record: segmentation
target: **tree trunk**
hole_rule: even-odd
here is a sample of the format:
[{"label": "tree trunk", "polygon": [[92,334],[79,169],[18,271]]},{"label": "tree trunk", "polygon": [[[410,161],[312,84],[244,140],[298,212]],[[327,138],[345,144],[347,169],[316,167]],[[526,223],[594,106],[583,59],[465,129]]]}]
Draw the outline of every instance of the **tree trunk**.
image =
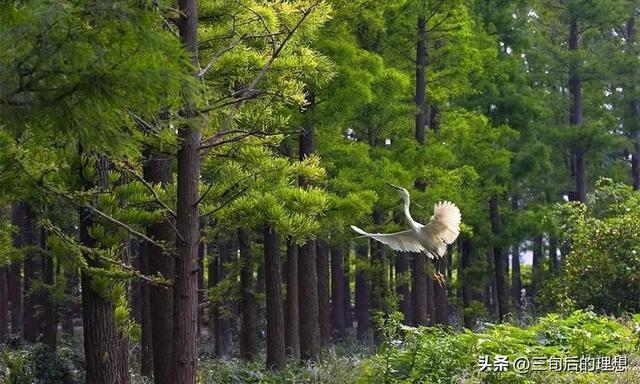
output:
[{"label": "tree trunk", "polygon": [[256,302],[254,288],[255,283],[254,274],[254,264],[251,251],[251,242],[249,233],[245,228],[240,228],[237,233],[240,256],[242,264],[240,275],[241,289],[241,305],[242,321],[240,339],[240,351],[241,357],[245,360],[253,360],[256,356],[258,352],[257,339],[257,331]]},{"label": "tree trunk", "polygon": [[511,292],[512,300],[516,309],[516,311],[520,312],[522,307],[521,296],[522,285],[521,278],[520,251],[520,246],[518,242],[512,246],[511,261],[512,274],[511,275]]},{"label": "tree trunk", "polygon": [[331,305],[330,301],[329,256],[329,250],[324,240],[318,240],[316,243],[316,268],[318,283],[318,299],[320,334],[321,347],[329,344],[331,336]]},{"label": "tree trunk", "polygon": [[21,275],[22,271],[22,261],[12,263],[9,267],[7,279],[9,305],[10,311],[11,333],[15,335],[20,335],[22,332],[23,317],[22,310],[23,309],[22,302],[22,279]]},{"label": "tree trunk", "polygon": [[535,298],[539,292],[541,285],[542,278],[543,258],[543,239],[541,235],[539,235],[533,238],[533,246],[532,269],[532,283],[530,295]]},{"label": "tree trunk", "polygon": [[351,300],[350,273],[350,252],[348,248],[344,254],[344,283],[343,287],[344,287],[344,306],[345,326],[347,330],[353,327],[353,320]]},{"label": "tree trunk", "polygon": [[200,338],[202,330],[205,320],[205,313],[206,291],[204,275],[204,259],[206,255],[207,251],[206,244],[201,240],[198,246],[198,272],[197,276],[198,282],[198,305],[197,328],[197,332],[198,338]]},{"label": "tree trunk", "polygon": [[[200,143],[200,133],[195,125],[195,95],[187,94],[185,98],[185,105],[181,115],[188,121],[177,130],[180,146],[177,155],[177,194],[176,227],[180,236],[176,242],[176,253],[174,292],[173,351],[173,383],[178,384],[192,384],[196,382],[197,359],[197,317],[198,313],[197,280],[198,266],[197,268],[198,246],[200,240],[198,203],[199,197],[200,156],[198,152]],[[191,57],[194,73],[198,67],[197,4],[196,0],[178,0],[180,39],[187,49]]]},{"label": "tree trunk", "polygon": [[[151,328],[153,375],[155,384],[169,384],[173,382],[172,369],[173,325],[173,285],[157,285],[149,285],[149,308],[151,316]],[[172,172],[172,158],[168,155],[158,153],[148,152],[147,158],[143,163],[143,177],[149,184],[165,186],[170,185],[173,179]],[[175,261],[173,255],[152,243],[145,243],[141,250],[145,255],[144,257],[148,263],[150,275],[160,275],[167,279],[174,279]],[[173,218],[167,215],[164,221],[148,226],[146,232],[150,238],[170,244],[175,243],[176,236],[172,226]]]},{"label": "tree trunk", "polygon": [[502,248],[498,242],[500,237],[501,229],[501,223],[499,207],[499,202],[497,197],[492,197],[490,200],[490,215],[492,232],[494,237],[493,253],[494,259],[494,268],[496,285],[496,305],[498,322],[502,321],[508,310],[507,308],[506,283],[504,263],[504,256]]},{"label": "tree trunk", "polygon": [[343,249],[339,246],[333,246],[331,249],[331,303],[332,325],[332,332],[335,338],[339,340],[346,336],[345,313],[345,295],[344,285],[345,283],[343,261]]},{"label": "tree trunk", "polygon": [[[129,382],[128,376],[122,376],[123,366],[122,345],[115,326],[115,305],[106,297],[109,292],[100,292],[96,287],[100,286],[108,290],[110,286],[104,282],[98,282],[102,277],[94,276],[87,271],[83,271],[81,275],[83,331],[85,358],[86,383],[104,383],[125,384]],[[80,242],[90,248],[98,248],[98,243],[90,234],[90,229],[95,223],[94,213],[89,208],[80,208]],[[98,187],[104,190],[107,186],[106,176],[108,169],[108,165],[105,158],[101,155],[96,162],[96,170],[99,178]],[[92,183],[84,177],[85,171],[80,168],[80,177],[86,189],[93,188]],[[95,258],[87,257],[86,261],[89,266],[99,268],[100,264]]]},{"label": "tree trunk", "polygon": [[315,241],[310,241],[299,248],[298,268],[299,296],[299,302],[300,350],[302,359],[318,359],[321,345],[320,336],[318,294],[317,285],[316,256]]},{"label": "tree trunk", "polygon": [[396,252],[395,264],[396,292],[400,299],[399,306],[400,311],[403,315],[403,323],[411,326],[413,317],[411,305],[411,298],[409,280],[410,279],[409,262],[410,254],[403,252]]},{"label": "tree trunk", "polygon": [[281,276],[279,246],[278,235],[274,229],[266,226],[263,232],[264,252],[265,278],[267,325],[267,358],[266,363],[268,368],[275,369],[282,369],[286,364],[285,337],[284,332],[284,317],[281,293]]},{"label": "tree trunk", "polygon": [[551,272],[555,274],[559,271],[559,262],[557,253],[558,247],[558,238],[552,232],[549,236],[549,267]]},{"label": "tree trunk", "polygon": [[77,271],[73,270],[74,271],[64,271],[65,288],[64,289],[65,299],[63,311],[62,327],[62,331],[68,335],[74,335],[74,320],[77,316],[79,311],[76,299],[79,295],[78,289],[79,281]]},{"label": "tree trunk", "polygon": [[[153,370],[153,352],[152,329],[152,315],[150,306],[149,289],[149,282],[141,280],[136,283],[138,292],[132,300],[137,300],[140,311],[138,320],[141,325],[141,350],[140,355],[141,371],[141,375],[147,378],[152,378]],[[137,243],[131,240],[131,254],[138,259],[138,268],[141,274],[146,275],[150,275],[149,261],[147,252],[141,251],[146,246],[142,243]]]},{"label": "tree trunk", "polygon": [[368,258],[368,248],[366,244],[358,244],[356,247],[356,258],[357,256],[355,283],[355,307],[357,326],[357,339],[366,343],[370,342],[370,335],[369,331],[370,325],[371,293],[370,271],[366,266]]},{"label": "tree trunk", "polygon": [[428,301],[427,283],[426,272],[426,257],[424,253],[414,253],[413,261],[412,292],[413,322],[413,326],[425,326],[429,324]]},{"label": "tree trunk", "polygon": [[7,336],[9,331],[8,326],[9,322],[9,318],[8,305],[9,307],[8,299],[7,276],[8,272],[7,268],[0,268],[0,343],[4,343],[4,341]]},{"label": "tree trunk", "polygon": [[[434,280],[433,284],[434,294],[434,304],[435,308],[434,319],[434,324],[447,325],[449,324],[448,311],[448,296],[447,298],[448,289],[446,281],[441,282]],[[448,263],[449,254],[444,257],[436,261],[436,268],[441,276],[445,276]]]},{"label": "tree trunk", "polygon": [[23,298],[24,302],[23,313],[23,336],[25,340],[35,344],[39,337],[39,323],[38,314],[41,310],[38,298],[38,293],[32,290],[33,285],[37,286],[42,277],[41,264],[39,260],[41,256],[35,249],[38,244],[38,240],[36,232],[34,213],[28,203],[21,202],[14,205],[12,213],[12,225],[16,227],[17,231],[14,235],[14,246],[26,249],[24,261]]},{"label": "tree trunk", "polygon": [[[214,353],[216,357],[221,358],[229,356],[231,345],[231,331],[228,316],[228,302],[222,297],[218,297],[216,302],[211,307],[214,341]],[[231,245],[229,241],[222,236],[218,236],[217,257],[212,254],[209,260],[209,289],[214,288],[224,281],[227,275],[225,264],[229,263],[231,256]]]},{"label": "tree trunk", "polygon": [[[581,89],[580,64],[577,58],[574,58],[570,67],[569,90],[571,102],[570,103],[570,126],[578,126],[582,124],[583,103]],[[572,152],[575,164],[576,190],[575,200],[582,202],[586,202],[587,185],[585,157],[585,148],[574,148]],[[568,39],[569,50],[576,52],[579,48],[579,40],[578,21],[574,17],[570,22],[569,34]]]},{"label": "tree trunk", "polygon": [[[40,332],[42,336],[41,342],[47,346],[50,352],[55,352],[57,347],[57,337],[58,307],[54,296],[55,282],[55,274],[53,257],[49,252],[43,253],[41,262],[42,278],[46,292],[42,293],[41,301],[43,306],[40,323]],[[40,235],[41,244],[40,245],[41,249],[46,250],[47,246],[47,231],[43,228]]]},{"label": "tree trunk", "polygon": [[[631,167],[632,185],[634,190],[640,190],[640,101],[636,95],[633,95],[632,99],[629,104],[630,109],[631,129],[630,133],[633,147],[631,155]],[[636,16],[634,15],[627,21],[627,38],[628,52],[635,53],[636,37]],[[637,84],[632,84],[631,87],[637,90]]]},{"label": "tree trunk", "polygon": [[[321,341],[319,319],[319,302],[316,265],[316,250],[314,241],[310,241],[299,248],[298,268],[299,300],[300,350],[302,359],[317,359],[320,353]],[[299,159],[303,160],[315,151],[314,127],[310,124],[306,124],[301,133],[299,139]],[[299,184],[303,187],[309,187],[309,181],[300,177]],[[309,98],[311,108],[315,101],[314,95],[310,93]]]},{"label": "tree trunk", "polygon": [[287,353],[288,356],[296,359],[300,358],[300,345],[299,310],[298,303],[299,305],[298,289],[299,285],[298,280],[298,246],[289,238],[286,248],[287,253],[286,268],[286,280],[287,284],[286,297],[286,318],[285,341]]},{"label": "tree trunk", "polygon": [[460,279],[461,287],[461,292],[463,307],[463,321],[465,328],[472,329],[475,321],[475,319],[467,309],[470,309],[472,304],[472,295],[473,287],[471,284],[471,279],[468,275],[468,269],[471,265],[472,257],[472,245],[470,239],[465,236],[460,239],[460,257],[458,278]]},{"label": "tree trunk", "polygon": [[415,97],[415,102],[417,110],[415,120],[415,135],[416,141],[420,144],[425,144],[426,140],[426,126],[428,114],[428,109],[426,101],[426,71],[427,59],[426,36],[426,20],[423,16],[419,16],[417,24],[416,66],[415,77],[416,82]]}]

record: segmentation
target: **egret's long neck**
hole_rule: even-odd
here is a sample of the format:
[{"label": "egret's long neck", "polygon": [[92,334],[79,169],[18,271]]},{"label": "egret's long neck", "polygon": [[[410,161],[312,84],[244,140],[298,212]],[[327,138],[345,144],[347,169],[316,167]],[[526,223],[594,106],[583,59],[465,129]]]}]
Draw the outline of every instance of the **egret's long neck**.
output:
[{"label": "egret's long neck", "polygon": [[415,222],[412,217],[410,211],[410,198],[407,196],[403,198],[404,206],[404,213],[408,224],[413,228],[415,224]]}]

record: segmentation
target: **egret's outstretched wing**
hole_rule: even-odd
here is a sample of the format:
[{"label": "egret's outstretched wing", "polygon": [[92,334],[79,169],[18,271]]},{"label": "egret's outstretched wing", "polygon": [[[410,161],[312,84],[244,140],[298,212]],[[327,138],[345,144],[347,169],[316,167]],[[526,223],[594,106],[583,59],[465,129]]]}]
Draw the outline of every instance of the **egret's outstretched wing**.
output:
[{"label": "egret's outstretched wing", "polygon": [[446,251],[446,245],[451,244],[455,241],[459,234],[459,229],[461,221],[461,214],[458,208],[451,202],[445,201],[434,204],[434,213],[429,222],[420,230],[425,239],[428,243],[436,245],[437,256],[442,257]]},{"label": "egret's outstretched wing", "polygon": [[418,253],[426,251],[424,247],[416,237],[416,232],[409,230],[389,234],[373,233],[369,233],[353,225],[350,227],[356,232],[364,236],[372,238],[384,244],[397,251]]}]

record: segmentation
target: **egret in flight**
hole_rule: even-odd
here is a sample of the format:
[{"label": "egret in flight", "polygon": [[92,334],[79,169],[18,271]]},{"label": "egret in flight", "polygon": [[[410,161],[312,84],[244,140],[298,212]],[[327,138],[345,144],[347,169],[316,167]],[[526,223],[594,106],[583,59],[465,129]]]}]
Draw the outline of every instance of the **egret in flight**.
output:
[{"label": "egret in flight", "polygon": [[398,190],[404,203],[404,214],[407,222],[411,229],[399,232],[386,234],[378,233],[369,233],[353,225],[351,227],[354,231],[362,235],[376,240],[384,244],[397,251],[419,253],[425,252],[430,258],[438,258],[442,257],[446,254],[447,246],[455,241],[459,234],[459,229],[461,221],[461,214],[459,209],[450,201],[439,202],[434,205],[434,212],[429,221],[426,225],[416,222],[412,217],[410,213],[410,196],[408,191],[404,188],[387,183]]}]

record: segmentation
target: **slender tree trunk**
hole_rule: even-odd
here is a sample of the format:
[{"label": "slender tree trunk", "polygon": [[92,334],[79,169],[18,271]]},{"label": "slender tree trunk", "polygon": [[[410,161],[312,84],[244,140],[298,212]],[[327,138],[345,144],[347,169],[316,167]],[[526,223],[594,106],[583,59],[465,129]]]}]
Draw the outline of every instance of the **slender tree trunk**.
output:
[{"label": "slender tree trunk", "polygon": [[197,276],[198,282],[198,307],[197,326],[197,330],[198,338],[200,338],[204,324],[205,320],[205,310],[204,310],[206,298],[205,292],[206,292],[205,282],[204,275],[204,259],[206,255],[207,251],[206,244],[201,240],[198,246],[198,272]]},{"label": "slender tree trunk", "polygon": [[511,261],[512,274],[511,275],[511,292],[512,300],[517,311],[520,312],[522,307],[521,296],[522,285],[521,278],[520,250],[520,246],[518,242],[512,246]]},{"label": "slender tree trunk", "polygon": [[345,327],[347,329],[353,328],[353,319],[351,299],[351,288],[350,283],[351,279],[350,272],[350,251],[348,248],[344,254],[344,285],[343,283],[344,291],[344,305]]},{"label": "slender tree trunk", "polygon": [[[310,241],[299,248],[299,254],[298,263],[299,275],[298,279],[299,287],[299,315],[300,337],[300,351],[302,359],[317,359],[320,353],[321,343],[319,316],[319,302],[316,265],[316,250],[314,241]],[[306,124],[299,138],[299,159],[303,160],[315,151],[314,127],[310,124]],[[298,183],[305,188],[309,186],[309,181],[301,178]],[[313,93],[309,97],[309,105],[313,106],[315,99]]]},{"label": "slender tree trunk", "polygon": [[12,263],[9,267],[7,279],[8,285],[8,295],[10,312],[11,334],[18,335],[22,334],[22,326],[23,322],[22,305],[22,261]]},{"label": "slender tree trunk", "polygon": [[[109,284],[96,284],[95,280],[102,277],[95,277],[88,272],[81,273],[82,296],[83,332],[85,360],[86,384],[103,383],[125,384],[129,382],[128,377],[122,377],[123,359],[121,352],[121,342],[115,327],[115,305],[106,296],[109,292],[100,292],[96,287],[101,286],[105,289],[109,289]],[[80,240],[82,244],[90,248],[98,247],[98,243],[90,234],[90,229],[95,223],[94,213],[88,208],[80,208]],[[106,188],[107,182],[106,176],[108,168],[106,159],[100,156],[95,164],[98,176],[98,187],[102,189]],[[86,189],[93,187],[92,183],[84,177],[84,171],[80,168],[80,176]],[[87,264],[91,267],[100,267],[99,262],[94,258],[86,257]]]},{"label": "slender tree trunk", "polygon": [[[227,312],[229,311],[228,304],[226,300],[220,297],[212,306],[212,319],[214,339],[214,352],[216,357],[225,357],[229,356],[231,345],[231,331]],[[217,258],[212,254],[209,260],[209,289],[214,288],[224,281],[227,275],[225,264],[229,263],[231,256],[231,243],[226,239],[219,235],[217,250]]]},{"label": "slender tree trunk", "polygon": [[371,292],[370,272],[369,268],[363,267],[367,264],[368,256],[368,248],[366,244],[358,244],[356,247],[356,255],[357,259],[355,281],[355,307],[357,326],[357,339],[366,343],[370,342],[370,334],[369,330],[370,326]]},{"label": "slender tree trunk", "polygon": [[552,233],[549,236],[549,265],[550,271],[554,274],[558,272],[559,268],[559,262],[557,253],[558,247],[558,240],[557,236]]},{"label": "slender tree trunk", "polygon": [[68,335],[74,335],[74,320],[78,313],[78,306],[75,298],[79,296],[78,289],[79,282],[78,278],[77,271],[64,271],[65,288],[64,289],[65,299],[63,311],[62,326],[62,331]]},{"label": "slender tree trunk", "polygon": [[[640,99],[634,94],[629,104],[630,112],[630,125],[631,131],[630,133],[633,147],[631,155],[631,167],[632,185],[634,190],[640,190]],[[628,52],[632,53],[636,52],[635,47],[637,43],[636,38],[636,16],[634,15],[627,21],[627,40]],[[638,84],[629,84],[630,87],[637,92]]]},{"label": "slender tree trunk", "polygon": [[9,321],[9,309],[7,280],[7,276],[8,272],[7,268],[0,268],[0,343],[3,343],[7,336],[9,331],[8,327]]},{"label": "slender tree trunk", "polygon": [[298,276],[299,288],[298,292],[299,298],[300,353],[303,359],[316,359],[319,357],[321,344],[320,337],[319,314],[317,282],[315,241],[310,241],[299,248],[298,269]]},{"label": "slender tree trunk", "polygon": [[267,367],[273,369],[282,369],[286,364],[285,340],[284,329],[284,317],[281,293],[281,274],[278,235],[274,229],[266,226],[263,232],[264,248],[265,282],[267,312]]},{"label": "slender tree trunk", "polygon": [[242,264],[240,277],[241,287],[241,309],[242,317],[240,350],[241,356],[244,360],[253,360],[256,356],[258,351],[257,340],[257,330],[256,301],[254,287],[255,283],[254,272],[254,264],[251,249],[250,233],[245,228],[240,228],[237,233],[238,237],[239,251]]},{"label": "slender tree trunk", "polygon": [[400,299],[399,307],[400,311],[403,315],[403,323],[407,325],[411,325],[413,320],[413,315],[411,305],[411,297],[409,281],[410,277],[409,262],[410,254],[403,252],[397,252],[395,260],[396,282],[396,292]]},{"label": "slender tree trunk", "polygon": [[35,215],[31,207],[28,203],[22,202],[14,205],[12,215],[12,224],[19,230],[14,235],[14,246],[27,247],[24,260],[23,298],[24,302],[23,317],[23,336],[25,340],[35,344],[39,337],[39,316],[41,303],[38,299],[38,293],[32,290],[32,286],[38,286],[38,281],[42,279],[41,262],[40,263],[41,256],[35,249],[38,244],[38,239],[35,226]]},{"label": "slender tree trunk", "polygon": [[416,69],[415,78],[416,82],[415,97],[415,102],[417,109],[415,121],[415,135],[416,141],[420,144],[425,144],[426,140],[426,126],[428,114],[428,109],[426,101],[426,71],[427,59],[426,36],[426,20],[424,16],[419,16],[417,23],[417,34],[416,57]]},{"label": "slender tree trunk", "polygon": [[332,332],[335,338],[339,340],[346,336],[345,313],[345,293],[344,286],[345,282],[343,262],[344,255],[343,249],[339,246],[333,246],[331,249],[331,303],[332,325]]},{"label": "slender tree trunk", "polygon": [[[449,325],[448,310],[448,299],[447,295],[448,289],[447,282],[434,281],[433,287],[434,291],[434,301],[435,311],[433,319],[435,324],[444,325]],[[443,258],[436,261],[436,268],[441,276],[445,276],[449,255],[447,255]]]},{"label": "slender tree trunk", "polygon": [[[570,126],[578,126],[582,124],[583,104],[581,88],[580,63],[576,57],[571,64],[570,71],[569,86],[570,100],[571,98],[570,109]],[[576,189],[575,201],[586,202],[587,185],[585,155],[585,148],[573,148],[573,154],[575,165]],[[578,21],[574,17],[570,22],[568,42],[570,51],[576,52],[579,48],[579,40]]]},{"label": "slender tree trunk", "polygon": [[40,318],[40,333],[42,336],[41,342],[47,346],[50,352],[55,352],[57,347],[57,335],[58,313],[58,307],[54,296],[55,274],[54,264],[52,255],[47,250],[47,239],[48,235],[46,230],[42,227],[40,237],[40,248],[46,251],[42,255],[41,265],[43,287],[47,290],[41,294],[42,310]]},{"label": "slender tree trunk", "polygon": [[[173,285],[154,285],[149,285],[149,308],[151,316],[151,328],[153,375],[155,384],[169,384],[173,382],[172,369],[173,327]],[[172,172],[172,161],[171,156],[153,152],[148,152],[147,157],[143,163],[143,177],[149,184],[165,186],[170,185],[173,179]],[[141,249],[148,264],[150,275],[159,275],[167,279],[173,279],[175,267],[174,255],[151,243],[145,243]],[[163,221],[150,225],[147,229],[147,235],[157,241],[169,244],[175,243],[176,239],[171,217],[167,216]]]},{"label": "slender tree trunk", "polygon": [[[173,383],[178,384],[193,384],[196,380],[197,358],[197,318],[198,312],[197,281],[198,265],[197,267],[198,245],[200,240],[198,202],[199,196],[200,157],[198,152],[200,143],[199,129],[191,124],[195,124],[195,96],[188,94],[185,98],[185,106],[182,113],[187,122],[177,130],[180,146],[177,155],[177,194],[176,227],[180,236],[176,242],[176,261],[175,265],[173,339]],[[197,6],[196,0],[178,0],[178,6],[180,13],[179,22],[180,40],[186,47],[191,57],[194,73],[198,67]]]},{"label": "slender tree trunk", "polygon": [[318,283],[318,293],[320,336],[321,346],[325,346],[329,344],[331,336],[331,316],[330,291],[329,264],[329,250],[325,241],[319,239],[316,243],[316,268]]},{"label": "slender tree trunk", "polygon": [[493,253],[494,259],[494,267],[496,286],[496,302],[498,323],[502,321],[508,310],[507,305],[506,281],[504,263],[504,256],[502,248],[497,242],[499,241],[501,230],[501,224],[499,206],[499,202],[497,197],[492,197],[490,200],[490,210],[491,226],[494,237]]},{"label": "slender tree trunk", "polygon": [[[140,355],[141,371],[141,375],[148,378],[152,378],[153,372],[153,353],[152,330],[152,315],[150,306],[149,285],[148,281],[140,280],[137,284],[138,294],[132,299],[138,301],[138,305],[140,310],[139,319],[141,326],[141,351]],[[141,251],[145,248],[145,243],[137,243],[132,240],[130,246],[132,255],[138,259],[138,268],[143,275],[150,275],[149,261],[147,252]]]},{"label": "slender tree trunk", "polygon": [[532,283],[530,295],[535,298],[538,294],[540,289],[542,280],[543,256],[543,239],[541,235],[537,235],[533,240],[533,247],[532,270]]},{"label": "slender tree trunk", "polygon": [[460,257],[458,278],[460,279],[461,285],[461,293],[463,305],[463,321],[465,328],[472,330],[475,320],[467,309],[470,309],[472,304],[472,294],[473,288],[469,274],[468,268],[471,266],[472,256],[472,245],[470,239],[465,236],[460,239]]},{"label": "slender tree trunk", "polygon": [[412,292],[413,322],[413,326],[425,326],[429,324],[428,301],[427,283],[426,274],[426,255],[423,253],[414,253],[413,258]]},{"label": "slender tree trunk", "polygon": [[285,341],[287,353],[288,356],[296,359],[300,358],[300,347],[299,310],[298,303],[299,305],[298,289],[299,285],[298,280],[298,246],[289,238],[286,248],[287,253],[286,268],[287,295],[286,296],[286,318]]}]

